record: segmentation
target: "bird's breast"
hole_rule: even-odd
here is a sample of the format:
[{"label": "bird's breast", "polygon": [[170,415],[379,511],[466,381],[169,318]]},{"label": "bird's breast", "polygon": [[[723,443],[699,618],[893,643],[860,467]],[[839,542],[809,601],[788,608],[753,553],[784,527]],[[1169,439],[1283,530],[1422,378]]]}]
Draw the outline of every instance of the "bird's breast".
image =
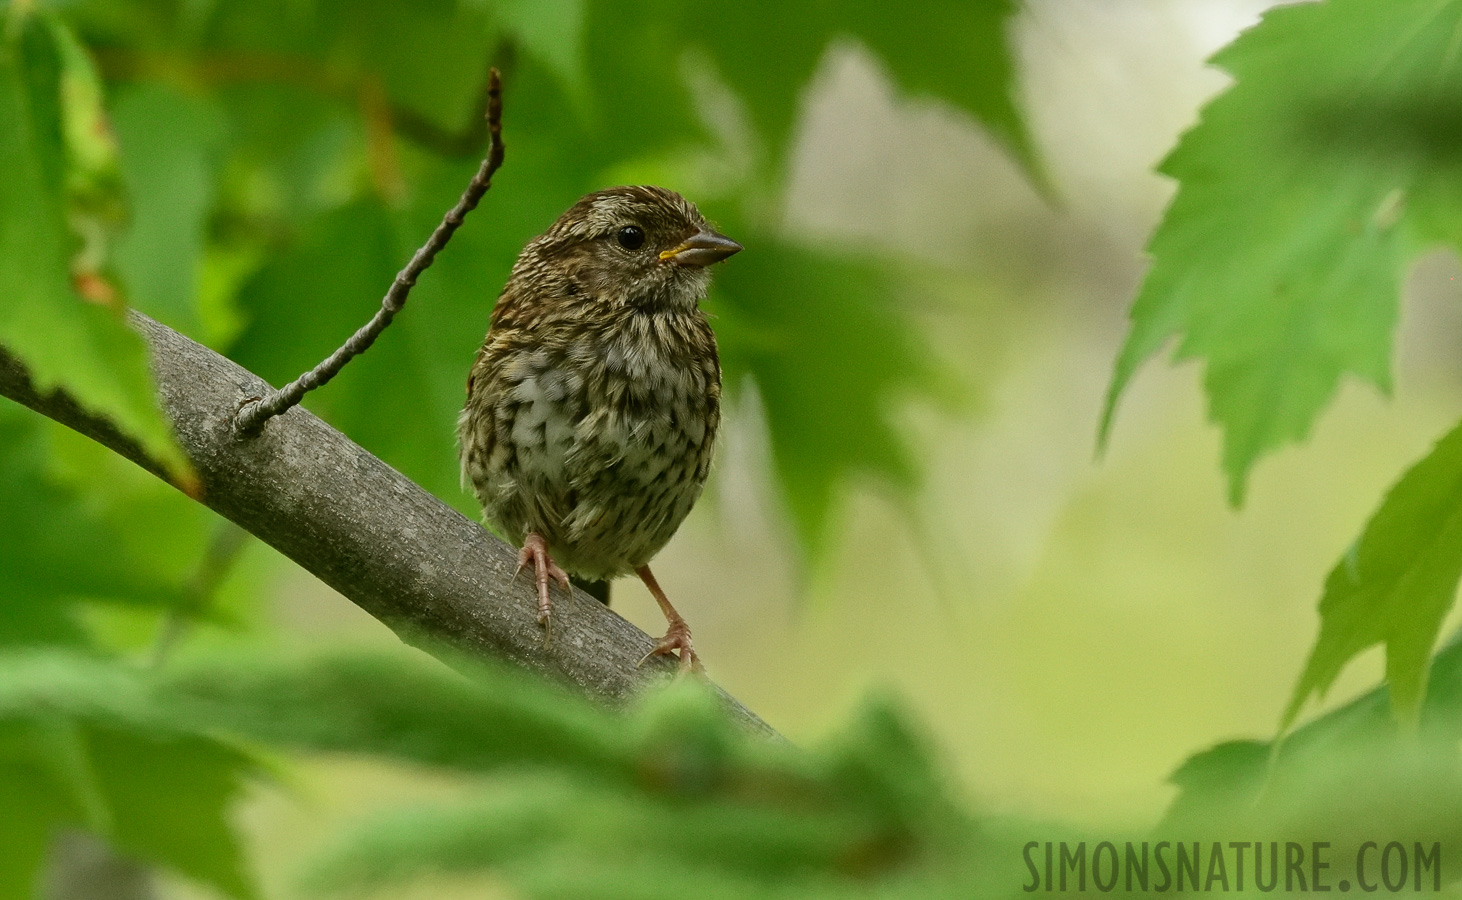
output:
[{"label": "bird's breast", "polygon": [[585,402],[583,374],[574,367],[554,364],[551,354],[536,351],[519,361],[507,379],[511,386],[506,399],[511,411],[511,444],[515,449],[521,473],[536,481],[555,483],[565,480],[564,463],[572,447],[576,425],[583,419]]},{"label": "bird's breast", "polygon": [[693,504],[708,474],[719,418],[720,382],[714,340],[704,319],[676,323],[647,317],[615,327],[556,329],[490,335],[463,421],[464,467],[489,518],[509,535],[542,534],[569,570],[605,578],[647,561],[672,535]]},{"label": "bird's breast", "polygon": [[628,456],[636,458],[664,443],[699,445],[705,438],[707,407],[719,398],[718,371],[705,365],[705,349],[698,349],[683,330],[664,316],[635,316],[620,328],[603,335],[597,345],[584,348],[592,360],[593,377],[585,381],[592,394],[590,408],[600,414],[601,425],[607,432],[600,437],[623,445]]},{"label": "bird's breast", "polygon": [[568,340],[548,341],[516,358],[505,372],[512,415],[512,438],[524,476],[558,484],[581,480],[587,468],[621,468],[637,482],[651,482],[684,457],[695,454],[713,435],[719,412],[719,372],[708,327],[698,334],[694,322],[678,323],[657,315],[637,315],[606,329],[581,333]]}]

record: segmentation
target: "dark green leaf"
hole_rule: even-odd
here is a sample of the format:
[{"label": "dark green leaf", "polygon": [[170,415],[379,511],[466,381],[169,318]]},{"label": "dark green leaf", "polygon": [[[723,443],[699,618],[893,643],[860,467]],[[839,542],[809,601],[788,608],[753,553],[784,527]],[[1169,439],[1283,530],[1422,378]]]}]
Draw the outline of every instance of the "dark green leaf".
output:
[{"label": "dark green leaf", "polygon": [[[704,143],[707,136],[686,85],[681,68],[686,47],[679,29],[684,6],[663,2],[633,3],[589,2],[585,23],[587,81],[595,89],[590,98],[589,112],[591,140],[577,148],[579,154],[592,160],[599,172],[618,162],[665,153],[669,149]],[[563,118],[562,105],[554,117]]]},{"label": "dark green leaf", "polygon": [[815,556],[826,549],[831,511],[841,485],[869,475],[903,490],[911,490],[918,476],[906,442],[893,421],[899,402],[917,393],[950,399],[949,379],[921,347],[919,338],[901,308],[893,268],[787,244],[753,233],[739,238],[750,248],[717,271],[715,326],[722,346],[726,380],[734,392],[748,375],[756,388],[770,428],[775,462],[799,536]]},{"label": "dark green leaf", "polygon": [[34,900],[39,886],[40,875],[58,828],[86,820],[86,812],[64,770],[58,764],[50,736],[55,730],[33,722],[0,721],[0,808],[6,811],[0,818],[0,846],[5,850],[0,856],[0,900]]},{"label": "dark green leaf", "polygon": [[1014,62],[1010,35],[1011,19],[1020,11],[1018,0],[943,0],[925,5],[916,18],[895,4],[866,0],[850,15],[852,32],[883,58],[897,84],[909,93],[930,95],[970,114],[993,134],[1038,183],[1043,179],[1026,124],[1014,101]]},{"label": "dark green leaf", "polygon": [[106,834],[118,848],[139,859],[160,863],[235,898],[251,898],[258,894],[243,859],[243,847],[230,822],[231,807],[242,795],[245,777],[255,768],[252,758],[212,738],[193,735],[150,735],[125,729],[96,727],[87,730],[89,756],[102,797],[110,812],[111,826]]},{"label": "dark green leaf", "polygon": [[916,733],[911,723],[891,698],[874,698],[863,705],[849,727],[823,750],[829,777],[845,795],[858,798],[859,804],[877,811],[881,820],[899,823],[911,829],[932,826],[936,817],[944,819],[942,825],[953,826],[960,815],[945,801],[949,787],[934,764],[926,739]]},{"label": "dark green leaf", "polygon": [[1012,0],[943,0],[923,5],[917,15],[896,4],[873,2],[838,3],[820,2],[787,4],[768,0],[758,0],[720,8],[711,24],[696,8],[678,5],[685,42],[708,46],[718,67],[743,99],[775,156],[784,155],[809,77],[833,40],[850,37],[863,42],[881,57],[895,83],[910,93],[930,95],[976,117],[1033,173],[1037,170],[1030,139],[1012,98],[1013,64],[1006,28],[1018,5]]},{"label": "dark green leaf", "polygon": [[1252,806],[1263,787],[1270,757],[1271,745],[1265,742],[1249,740],[1234,740],[1224,742],[1195,754],[1184,761],[1168,780],[1180,791],[1164,817],[1168,823],[1200,823],[1240,816]]}]

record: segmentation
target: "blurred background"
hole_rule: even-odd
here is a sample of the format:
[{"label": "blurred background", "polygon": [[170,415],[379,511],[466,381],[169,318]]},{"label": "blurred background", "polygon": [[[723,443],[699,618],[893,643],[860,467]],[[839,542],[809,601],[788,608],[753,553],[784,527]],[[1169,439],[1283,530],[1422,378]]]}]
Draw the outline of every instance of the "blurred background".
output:
[{"label": "blurred background", "polygon": [[[1187,755],[1226,738],[1271,736],[1315,633],[1320,585],[1392,481],[1455,421],[1462,376],[1458,265],[1448,254],[1424,259],[1407,285],[1394,398],[1349,384],[1309,441],[1260,464],[1245,508],[1227,506],[1218,432],[1205,423],[1198,365],[1146,367],[1123,402],[1108,453],[1096,457],[1097,417],[1145,263],[1142,248],[1175,186],[1151,170],[1228,78],[1203,63],[1271,4],[1222,0],[1033,1],[1015,20],[1019,91],[1054,197],[1044,199],[1014,161],[967,116],[894,88],[878,59],[852,41],[832,46],[806,91],[786,193],[777,210],[786,229],[820,243],[891,250],[911,258],[916,271],[901,296],[929,344],[961,377],[969,402],[954,411],[904,401],[896,417],[913,432],[926,475],[910,506],[874,480],[853,481],[838,499],[828,558],[806,567],[780,500],[755,389],[742,391],[731,414],[710,490],[656,564],[667,590],[693,625],[713,677],[795,742],[809,742],[833,727],[868,690],[893,690],[914,703],[980,810],[1128,828],[1154,821],[1174,794],[1165,779]],[[385,628],[289,564],[280,562],[270,607],[288,632],[396,641]],[[617,582],[613,608],[649,632],[661,627],[658,609],[639,583]],[[1375,684],[1383,670],[1379,647],[1349,668],[1322,708],[1336,706]],[[362,802],[355,767],[340,776],[351,804]],[[490,228],[491,198],[475,226]]]},{"label": "blurred background", "polygon": [[[1306,442],[1260,462],[1242,509],[1227,505],[1218,432],[1205,421],[1198,365],[1148,364],[1123,399],[1106,454],[1096,454],[1097,418],[1145,264],[1143,247],[1175,188],[1152,169],[1228,79],[1204,62],[1270,5],[1252,0],[1029,0],[1009,21],[1016,100],[1036,163],[957,106],[901,86],[880,54],[851,35],[833,38],[795,99],[783,165],[764,165],[768,151],[745,139],[747,111],[713,61],[692,54],[679,66],[713,138],[690,154],[629,153],[573,183],[545,176],[554,135],[531,54],[507,69],[506,164],[486,199],[376,351],[310,401],[327,419],[470,515],[473,503],[452,486],[452,435],[433,420],[428,441],[401,442],[419,423],[373,417],[372,380],[392,366],[418,365],[445,408],[454,403],[512,251],[596,181],[659,181],[701,202],[748,251],[719,269],[712,307],[730,358],[728,423],[709,491],[655,566],[662,584],[691,624],[711,677],[796,743],[815,742],[870,692],[893,692],[915,708],[972,807],[984,813],[1118,830],[1151,824],[1174,795],[1165,779],[1186,756],[1226,738],[1271,736],[1314,636],[1323,577],[1361,528],[1387,486],[1456,420],[1462,377],[1458,263],[1445,253],[1425,258],[1407,281],[1393,397],[1349,383]],[[291,151],[301,167],[345,157],[326,172],[295,170],[334,231],[307,225],[288,258],[264,260],[248,211],[307,202],[238,163],[194,205],[231,201],[239,221],[213,221],[191,330],[278,383],[323,355],[372,309],[395,267],[460,188],[473,159],[434,170],[413,158],[421,150],[372,139],[368,96],[364,123],[308,128]],[[758,255],[758,234],[858,259],[888,260],[886,300],[897,309],[895,342],[865,403],[907,449],[868,460],[846,449],[877,440],[853,414],[805,434],[786,429],[785,399],[756,376],[762,312],[793,316],[809,301],[798,279],[733,280]],[[449,796],[451,779],[353,759],[304,760],[286,786],[256,786],[239,813],[269,896],[291,896],[289,876],[334,824],[408,798]],[[217,617],[180,638],[196,646],[233,640],[239,628],[273,642],[398,645],[392,633],[268,548],[250,539],[221,581]],[[143,504],[172,510],[173,498],[149,499],[147,478],[56,429],[56,477],[81,486],[100,471]],[[83,14],[103,72],[166,71],[166,62],[124,56],[110,40],[151,15],[143,4],[109,19],[104,4]],[[123,83],[109,99],[122,152],[173,112],[158,89]],[[87,626],[118,644],[149,645],[157,625],[153,613],[99,606]],[[777,441],[801,441],[801,455],[854,458],[809,496]],[[648,631],[661,629],[659,612],[640,584],[617,583],[613,608]],[[1375,650],[1350,666],[1323,706],[1343,703],[1382,675]],[[381,251],[343,276],[308,274],[340,242]],[[219,527],[207,514],[185,513],[173,537],[200,553]],[[240,104],[260,142],[296,113]],[[351,198],[361,192],[404,214],[380,228]],[[135,287],[165,277],[126,258],[120,268]],[[846,345],[802,333],[808,360]],[[391,896],[448,896],[456,887],[437,885]],[[349,293],[340,310],[296,319]],[[200,23],[212,3],[181,3]],[[126,179],[177,178],[186,167]],[[185,123],[212,129],[206,110]]]}]

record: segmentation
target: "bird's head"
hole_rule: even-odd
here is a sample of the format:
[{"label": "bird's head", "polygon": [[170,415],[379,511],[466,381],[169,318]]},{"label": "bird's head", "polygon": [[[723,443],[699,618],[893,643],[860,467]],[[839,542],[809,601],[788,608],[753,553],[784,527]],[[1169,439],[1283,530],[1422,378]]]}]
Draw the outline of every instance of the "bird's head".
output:
[{"label": "bird's head", "polygon": [[694,205],[674,191],[652,186],[627,186],[598,191],[585,196],[559,218],[549,230],[529,246],[537,264],[554,269],[564,280],[568,299],[655,308],[690,310],[704,297],[710,278],[709,266],[742,250],[741,245],[712,229]]}]

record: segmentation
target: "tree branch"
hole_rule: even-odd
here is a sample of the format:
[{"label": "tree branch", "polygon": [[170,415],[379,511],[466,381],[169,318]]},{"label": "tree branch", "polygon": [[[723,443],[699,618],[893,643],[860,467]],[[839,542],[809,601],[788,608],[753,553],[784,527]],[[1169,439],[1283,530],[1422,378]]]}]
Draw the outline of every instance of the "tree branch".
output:
[{"label": "tree branch", "polygon": [[457,203],[444,217],[427,241],[397,275],[374,316],[325,360],[283,388],[246,402],[238,411],[236,427],[240,435],[252,436],[271,418],[298,404],[308,392],[327,383],[354,357],[369,348],[402,308],[418,278],[432,263],[437,255],[446,245],[467,214],[474,209],[490,186],[492,177],[504,160],[504,149],[501,137],[501,85],[498,69],[491,68],[488,77],[486,122],[489,136],[489,150],[481,165]]},{"label": "tree branch", "polygon": [[[555,639],[545,647],[531,579],[515,579],[516,551],[434,497],[303,408],[290,408],[254,438],[240,438],[233,425],[240,406],[270,390],[260,377],[149,318],[133,312],[131,319],[150,344],[162,407],[202,483],[200,501],[279,550],[392,629],[404,641],[429,651],[442,646],[472,655],[504,659],[575,686],[587,694],[618,706],[674,669],[673,662],[658,658],[639,668],[635,664],[655,643],[649,636],[581,591],[555,598]],[[165,479],[167,470],[107,420],[86,412],[64,393],[39,394],[23,364],[0,348],[0,393],[89,436]],[[752,730],[772,735],[770,727],[726,694],[729,710]]]}]

